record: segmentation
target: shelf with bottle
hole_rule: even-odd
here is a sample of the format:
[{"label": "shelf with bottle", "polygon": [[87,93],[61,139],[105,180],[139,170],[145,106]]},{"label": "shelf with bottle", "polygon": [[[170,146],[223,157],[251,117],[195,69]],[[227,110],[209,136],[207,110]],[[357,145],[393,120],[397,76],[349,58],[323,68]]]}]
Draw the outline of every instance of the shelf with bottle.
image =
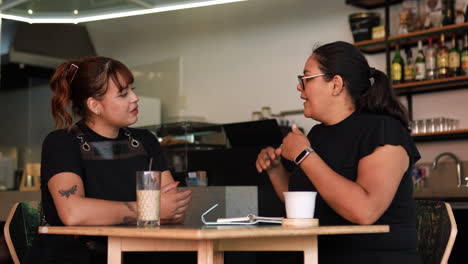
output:
[{"label": "shelf with bottle", "polygon": [[421,81],[405,82],[407,83],[397,84],[393,85],[394,90],[397,95],[402,95],[420,93],[426,93],[432,91],[451,90],[455,89],[459,89],[468,87],[468,76],[464,75],[464,76],[451,77],[440,79]]},{"label": "shelf with bottle", "polygon": [[[443,33],[450,35],[453,33],[457,34],[457,36],[462,36],[468,29],[468,22],[456,24],[440,27],[427,29],[411,32],[410,33],[391,36],[388,39],[389,44],[391,49],[395,49],[397,43],[402,47],[412,47],[416,45],[419,40],[426,40],[428,36],[439,35]],[[386,43],[384,38],[380,38],[382,39],[368,40],[353,43],[354,45],[360,48],[363,52],[371,54],[376,53],[385,52]]]},{"label": "shelf with bottle", "polygon": [[[461,67],[460,74],[466,75],[452,76],[448,74],[442,78],[428,80],[426,69],[427,59],[422,49],[422,42],[427,42],[429,36],[439,36],[443,33],[447,35],[447,38],[454,34],[459,37],[462,36],[468,32],[468,22],[452,24],[456,19],[452,21],[441,21],[446,26],[439,26],[426,29],[413,31],[408,33],[393,35],[377,39],[360,41],[354,43],[362,52],[372,54],[377,53],[386,52],[387,56],[387,71],[390,71],[389,66],[393,63],[389,56],[391,50],[396,50],[397,45],[404,50],[410,49],[418,43],[418,54],[415,60],[413,69],[415,72],[414,76],[416,80],[405,80],[405,70],[410,71],[404,65],[404,60],[396,61],[400,69],[400,77],[403,82],[397,84],[393,84],[395,91],[398,95],[407,95],[408,101],[408,109],[412,114],[412,99],[411,95],[415,93],[425,93],[433,91],[437,91],[462,88],[468,87],[468,73],[465,71],[466,65]],[[468,139],[468,129],[458,129],[450,131],[427,133],[412,134],[414,141],[419,142],[430,141],[451,140]],[[386,19],[385,24],[388,34],[389,20],[389,6],[403,1],[376,0],[360,1],[347,0],[346,3],[352,5],[369,9],[377,7],[385,6],[385,11]],[[418,63],[425,66],[422,72],[426,72],[426,76],[418,77]],[[438,77],[436,71],[439,70],[436,59],[433,57],[434,68],[433,66],[434,77]],[[466,46],[467,41],[465,40],[463,51],[458,50],[461,56],[460,63],[464,63],[463,53],[467,50]],[[433,50],[433,56],[437,56],[436,41]],[[450,69],[447,64],[446,69],[450,73]],[[450,60],[450,55],[447,54],[447,60]],[[467,21],[467,15],[465,12],[465,21]],[[420,52],[424,54],[420,59]],[[451,50],[446,50],[449,54]],[[410,51],[406,53],[413,53]]]},{"label": "shelf with bottle", "polygon": [[449,140],[468,139],[468,129],[456,129],[458,130],[445,131],[441,132],[419,133],[412,134],[413,139],[415,142],[436,141]]},{"label": "shelf with bottle", "polygon": [[424,55],[422,44],[422,40],[418,41],[418,54],[414,65],[412,58],[412,52],[408,47],[406,50],[407,58],[406,65],[400,54],[400,50],[397,43],[394,57],[392,61],[392,73],[393,87],[397,95],[405,95],[417,93],[464,88],[468,87],[468,35],[465,33],[463,52],[459,48],[457,38],[455,34],[452,35],[451,44],[451,50],[446,46],[444,34],[442,32],[437,48],[433,45],[432,36],[429,37],[429,43]]}]

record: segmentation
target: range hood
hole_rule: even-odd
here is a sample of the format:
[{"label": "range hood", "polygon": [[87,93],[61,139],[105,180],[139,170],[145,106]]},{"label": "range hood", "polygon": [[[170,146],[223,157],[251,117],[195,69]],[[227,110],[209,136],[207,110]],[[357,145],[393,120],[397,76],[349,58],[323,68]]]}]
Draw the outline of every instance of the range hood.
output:
[{"label": "range hood", "polygon": [[61,24],[31,24],[20,22],[16,22],[14,36],[8,51],[7,61],[2,63],[11,63],[20,64],[50,68],[55,68],[61,63],[70,59],[76,59],[85,56],[92,56],[97,55],[85,25]]}]

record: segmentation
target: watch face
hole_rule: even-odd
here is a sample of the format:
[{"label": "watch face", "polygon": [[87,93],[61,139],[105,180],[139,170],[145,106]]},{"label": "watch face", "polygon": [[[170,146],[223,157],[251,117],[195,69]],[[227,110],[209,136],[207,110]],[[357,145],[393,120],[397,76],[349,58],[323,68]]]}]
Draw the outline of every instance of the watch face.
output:
[{"label": "watch face", "polygon": [[294,159],[294,162],[298,165],[311,153],[315,151],[311,148],[309,148],[304,150]]},{"label": "watch face", "polygon": [[306,155],[308,153],[307,150],[305,150],[301,152],[295,159],[295,163],[298,164],[299,164]]}]

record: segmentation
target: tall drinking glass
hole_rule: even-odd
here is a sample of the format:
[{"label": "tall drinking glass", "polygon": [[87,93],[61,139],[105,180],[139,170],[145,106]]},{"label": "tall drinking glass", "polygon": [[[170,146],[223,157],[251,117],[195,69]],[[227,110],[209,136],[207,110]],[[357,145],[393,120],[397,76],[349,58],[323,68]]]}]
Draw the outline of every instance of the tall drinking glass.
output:
[{"label": "tall drinking glass", "polygon": [[417,120],[418,133],[426,133],[426,127],[425,120]]},{"label": "tall drinking glass", "polygon": [[137,227],[155,227],[160,225],[160,198],[161,176],[161,171],[137,171],[136,176],[137,208]]},{"label": "tall drinking glass", "polygon": [[435,132],[434,120],[433,118],[429,118],[425,120],[426,127],[426,131],[424,132],[428,133],[432,133]]}]

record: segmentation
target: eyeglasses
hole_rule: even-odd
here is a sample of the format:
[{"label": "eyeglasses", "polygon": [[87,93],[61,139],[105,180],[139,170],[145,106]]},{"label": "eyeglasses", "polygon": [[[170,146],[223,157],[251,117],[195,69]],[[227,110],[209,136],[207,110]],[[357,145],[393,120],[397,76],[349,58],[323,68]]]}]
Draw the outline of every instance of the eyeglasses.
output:
[{"label": "eyeglasses", "polygon": [[310,79],[325,75],[323,72],[322,74],[318,74],[309,76],[299,75],[297,76],[300,84],[301,84],[301,88],[303,92],[305,89],[305,84],[304,80],[306,79]]}]

